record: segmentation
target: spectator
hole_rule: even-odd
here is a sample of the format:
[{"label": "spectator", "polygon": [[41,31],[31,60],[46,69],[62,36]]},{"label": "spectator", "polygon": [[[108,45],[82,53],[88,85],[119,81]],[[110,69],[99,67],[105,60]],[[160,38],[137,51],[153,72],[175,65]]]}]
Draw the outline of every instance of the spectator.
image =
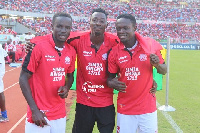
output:
[{"label": "spectator", "polygon": [[17,32],[16,34],[15,32],[11,38],[12,40],[12,44],[16,45],[15,46],[19,44],[19,40],[20,42],[18,35],[17,37]]},{"label": "spectator", "polygon": [[33,38],[36,37],[29,31],[27,35],[25,37],[25,41],[28,42]]},{"label": "spectator", "polygon": [[12,63],[15,63],[15,55],[16,49],[16,45],[15,45],[11,43],[12,41],[12,39],[9,39],[5,45],[5,49],[9,56],[9,59],[11,56],[12,60]]},{"label": "spectator", "polygon": [[23,43],[22,45],[22,41],[19,41],[18,45],[16,46],[15,59],[16,61],[21,60],[22,60],[22,59],[25,55],[25,51],[24,47],[25,48]]},{"label": "spectator", "polygon": [[7,112],[5,102],[4,90],[3,77],[5,73],[5,59],[4,59],[7,55],[7,53],[1,45],[0,43],[0,107],[1,111],[0,118],[0,122],[8,122],[9,120],[7,114]]}]

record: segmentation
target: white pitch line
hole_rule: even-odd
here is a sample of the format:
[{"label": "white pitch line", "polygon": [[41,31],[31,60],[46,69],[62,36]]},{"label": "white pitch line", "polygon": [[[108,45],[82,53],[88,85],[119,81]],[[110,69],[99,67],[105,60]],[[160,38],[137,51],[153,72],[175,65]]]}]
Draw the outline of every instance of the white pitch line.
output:
[{"label": "white pitch line", "polygon": [[14,126],[6,133],[12,133],[12,132],[23,120],[23,118],[24,120],[27,114],[25,114]]},{"label": "white pitch line", "polygon": [[14,86],[20,82],[17,82],[12,85],[4,89],[4,91],[5,91],[10,88]]},{"label": "white pitch line", "polygon": [[15,70],[17,68],[13,68],[7,71],[5,71],[5,73],[11,71]]},{"label": "white pitch line", "polygon": [[[161,112],[165,117],[167,120],[176,131],[178,133],[183,133],[183,132],[180,128],[172,118],[166,111],[161,111]],[[158,102],[156,102],[157,106],[157,108],[161,106]]]},{"label": "white pitch line", "polygon": [[21,67],[21,66],[17,67],[16,67],[9,70],[5,71],[6,72],[4,73],[9,72]]}]

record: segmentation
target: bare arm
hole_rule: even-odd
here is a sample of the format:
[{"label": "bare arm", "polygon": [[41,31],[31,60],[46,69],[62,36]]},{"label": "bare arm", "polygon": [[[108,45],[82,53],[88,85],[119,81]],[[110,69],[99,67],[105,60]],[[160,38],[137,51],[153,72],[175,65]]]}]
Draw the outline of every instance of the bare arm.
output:
[{"label": "bare arm", "polygon": [[67,98],[69,90],[71,87],[73,83],[74,79],[74,71],[73,73],[69,73],[65,76],[67,76],[65,86],[61,86],[58,91],[59,96],[64,99],[65,98]]},{"label": "bare arm", "polygon": [[32,116],[33,122],[38,126],[40,126],[45,127],[43,126],[48,124],[47,123],[45,119],[44,120],[45,114],[39,110],[32,96],[32,94],[30,86],[28,81],[29,79],[32,75],[22,70],[20,74],[19,81],[20,87],[25,98],[28,104],[29,105],[32,112]]},{"label": "bare arm", "polygon": [[167,72],[167,65],[165,64],[160,64],[155,67],[156,68],[158,73],[165,75]]}]

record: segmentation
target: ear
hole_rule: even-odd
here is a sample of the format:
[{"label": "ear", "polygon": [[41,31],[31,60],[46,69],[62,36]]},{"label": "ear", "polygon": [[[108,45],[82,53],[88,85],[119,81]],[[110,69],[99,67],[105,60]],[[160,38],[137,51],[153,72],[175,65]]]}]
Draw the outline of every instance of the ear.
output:
[{"label": "ear", "polygon": [[106,29],[108,27],[109,23],[107,20]]},{"label": "ear", "polygon": [[54,24],[51,24],[52,32],[54,28],[53,25]]},{"label": "ear", "polygon": [[91,16],[88,21],[88,22],[90,26],[91,20]]},{"label": "ear", "polygon": [[137,26],[135,25],[133,28],[134,32],[135,31],[137,30]]}]

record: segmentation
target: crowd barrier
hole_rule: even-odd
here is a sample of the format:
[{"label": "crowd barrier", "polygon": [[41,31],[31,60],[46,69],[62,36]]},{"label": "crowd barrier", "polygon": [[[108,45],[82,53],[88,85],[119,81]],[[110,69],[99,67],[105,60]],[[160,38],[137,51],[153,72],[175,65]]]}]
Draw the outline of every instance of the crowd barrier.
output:
[{"label": "crowd barrier", "polygon": [[[171,43],[170,45],[170,49],[175,49],[188,50],[200,50],[200,44],[179,44]],[[161,43],[161,44],[166,50],[167,46],[167,43]]]}]

